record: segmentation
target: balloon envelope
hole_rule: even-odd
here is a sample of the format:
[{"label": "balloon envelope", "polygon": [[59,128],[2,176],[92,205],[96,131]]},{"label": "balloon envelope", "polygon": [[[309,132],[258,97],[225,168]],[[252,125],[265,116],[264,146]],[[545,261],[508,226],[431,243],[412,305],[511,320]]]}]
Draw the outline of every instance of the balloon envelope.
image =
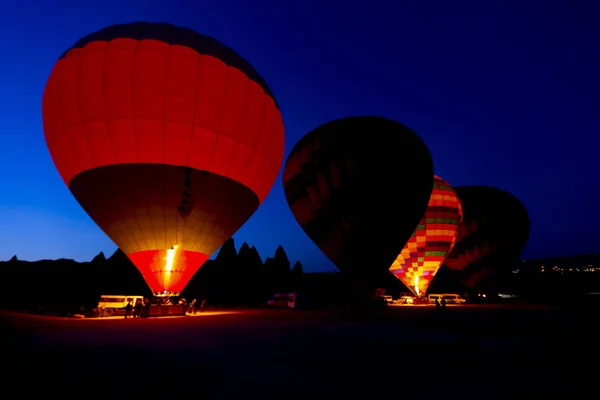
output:
[{"label": "balloon envelope", "polygon": [[461,203],[455,191],[448,182],[435,175],[433,190],[425,213],[414,232],[390,268],[391,272],[408,288],[417,296],[425,295],[428,287],[446,257],[454,245],[458,232],[458,228],[462,220],[462,210]]},{"label": "balloon envelope", "polygon": [[112,26],[86,36],[65,52],[55,64],[45,87],[42,106],[45,137],[52,158],[61,176],[79,203],[104,232],[127,254],[155,293],[180,292],[206,259],[252,215],[272,187],[283,161],[284,133],[281,115],[271,90],[250,64],[230,49],[212,38],[172,25],[139,22]]},{"label": "balloon envelope", "polygon": [[308,133],[295,145],[288,157],[283,171],[283,182],[286,198],[292,212],[300,226],[311,239],[340,270],[364,277],[384,272],[388,269],[417,225],[427,206],[433,185],[433,164],[428,148],[414,132],[400,123],[380,117],[350,117],[329,122]]},{"label": "balloon envelope", "polygon": [[479,280],[489,275],[493,270],[507,266],[516,261],[526,244],[530,233],[530,221],[526,208],[516,197],[505,191],[490,186],[464,186],[455,188],[463,207],[463,221],[459,228],[457,242],[443,264],[451,270],[458,271],[463,284],[472,289]]}]

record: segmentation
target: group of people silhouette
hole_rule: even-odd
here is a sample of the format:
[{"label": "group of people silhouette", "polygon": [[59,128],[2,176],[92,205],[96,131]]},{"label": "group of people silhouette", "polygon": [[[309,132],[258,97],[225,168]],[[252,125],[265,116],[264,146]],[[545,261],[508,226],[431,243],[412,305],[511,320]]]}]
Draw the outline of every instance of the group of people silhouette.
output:
[{"label": "group of people silhouette", "polygon": [[147,316],[149,312],[142,313],[143,310],[148,310],[150,306],[150,303],[147,299],[144,303],[139,299],[133,306],[131,301],[128,302],[125,308],[125,319],[130,317],[135,318],[142,318]]},{"label": "group of people silhouette", "polygon": [[[125,313],[124,318],[142,318],[150,316],[150,308],[151,304],[149,300],[146,299],[145,301],[137,300],[134,306],[130,300],[125,307]],[[196,313],[197,306],[200,312],[203,312],[205,307],[206,299],[203,299],[198,307],[197,304],[197,300],[193,299],[190,303],[188,308],[186,312],[193,315]],[[187,301],[184,299],[180,299],[179,304],[182,305],[187,305]]]}]

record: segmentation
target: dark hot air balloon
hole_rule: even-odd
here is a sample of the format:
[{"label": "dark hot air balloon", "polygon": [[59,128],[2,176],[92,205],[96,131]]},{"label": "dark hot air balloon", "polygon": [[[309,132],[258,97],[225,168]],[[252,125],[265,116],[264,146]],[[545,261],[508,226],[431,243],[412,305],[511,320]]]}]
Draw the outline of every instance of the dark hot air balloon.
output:
[{"label": "dark hot air balloon", "polygon": [[326,123],[305,135],[293,148],[286,161],[283,174],[283,184],[287,201],[292,212],[302,229],[339,269],[362,279],[386,272],[416,227],[427,206],[433,186],[433,164],[429,150],[417,134],[400,123],[385,118],[364,116],[345,118]]},{"label": "dark hot air balloon", "polygon": [[433,190],[425,213],[412,235],[390,268],[391,272],[408,288],[417,296],[424,296],[431,281],[454,245],[458,234],[458,228],[462,220],[462,210],[461,203],[455,191],[448,182],[435,175]]},{"label": "dark hot air balloon", "polygon": [[50,153],[61,176],[79,203],[104,232],[127,254],[155,293],[178,294],[211,254],[239,229],[254,212],[270,190],[281,167],[284,145],[284,130],[281,115],[274,97],[266,83],[248,62],[216,40],[188,29],[166,24],[137,22],[112,26],[86,36],[64,53],[56,63],[47,82],[43,97],[43,119],[45,136]]},{"label": "dark hot air balloon", "polygon": [[530,233],[530,222],[526,208],[518,199],[508,192],[490,186],[465,186],[456,188],[456,192],[461,200],[463,208],[463,221],[459,228],[459,232],[457,242],[443,264],[451,270],[458,271],[462,282],[469,288],[474,288],[478,281],[482,279],[498,268],[509,267],[516,261],[526,244]]}]

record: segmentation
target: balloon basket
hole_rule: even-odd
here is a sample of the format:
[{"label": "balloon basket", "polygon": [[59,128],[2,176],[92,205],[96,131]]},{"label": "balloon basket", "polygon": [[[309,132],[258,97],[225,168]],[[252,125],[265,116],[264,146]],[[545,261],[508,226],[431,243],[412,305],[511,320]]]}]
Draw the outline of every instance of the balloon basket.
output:
[{"label": "balloon basket", "polygon": [[180,293],[176,292],[168,292],[164,291],[166,292],[154,293],[155,298],[156,297],[161,298],[176,297],[180,296]]},{"label": "balloon basket", "polygon": [[155,304],[150,306],[145,316],[150,318],[154,317],[175,316],[185,316],[187,311],[188,307],[187,305],[159,305]]},{"label": "balloon basket", "polygon": [[413,304],[429,304],[429,302],[428,297],[423,296],[413,297]]}]

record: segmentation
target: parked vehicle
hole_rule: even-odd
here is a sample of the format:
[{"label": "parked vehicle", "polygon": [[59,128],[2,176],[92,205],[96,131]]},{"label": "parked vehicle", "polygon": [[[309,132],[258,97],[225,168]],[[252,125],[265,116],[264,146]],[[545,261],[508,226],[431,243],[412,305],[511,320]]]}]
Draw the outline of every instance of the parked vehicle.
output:
[{"label": "parked vehicle", "polygon": [[279,294],[275,294],[271,299],[267,301],[267,306],[275,308],[288,308],[289,300],[289,294],[285,293],[281,293]]},{"label": "parked vehicle", "polygon": [[431,304],[435,303],[438,298],[440,302],[443,298],[447,304],[461,304],[467,302],[464,298],[457,294],[446,294],[442,293],[444,294],[430,294],[428,295],[428,299]]},{"label": "parked vehicle", "polygon": [[392,304],[393,303],[393,299],[391,295],[382,295],[384,296],[380,296],[389,304]]},{"label": "parked vehicle", "polygon": [[128,295],[101,295],[100,299],[97,306],[98,310],[105,316],[109,316],[111,315],[120,313],[125,311],[126,306],[130,301],[133,307],[138,302],[144,302],[144,296]]},{"label": "parked vehicle", "polygon": [[320,301],[313,295],[304,293],[290,293],[288,296],[288,308],[293,309],[312,309],[323,308],[324,304]]}]

